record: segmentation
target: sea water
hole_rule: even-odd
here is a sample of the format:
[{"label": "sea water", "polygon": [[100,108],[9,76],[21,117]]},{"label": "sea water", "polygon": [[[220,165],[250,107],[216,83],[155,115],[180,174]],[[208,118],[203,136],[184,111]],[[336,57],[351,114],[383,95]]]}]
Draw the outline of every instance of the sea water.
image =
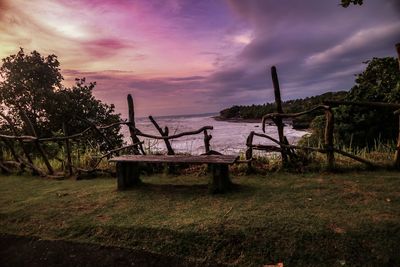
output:
[{"label": "sea water", "polygon": [[[213,126],[213,130],[208,130],[208,133],[212,135],[212,139],[210,141],[211,149],[226,154],[238,155],[246,150],[246,140],[250,132],[263,133],[261,122],[256,123],[244,122],[232,122],[215,120],[211,115],[192,115],[188,116],[153,117],[162,129],[167,125],[169,129],[169,135],[174,135],[182,132],[193,131],[197,130],[204,126]],[[204,139],[203,131],[198,134],[182,137],[169,140],[175,152],[176,153],[189,153],[194,155],[198,155],[205,152]],[[144,143],[144,148],[154,153],[162,153],[166,151],[166,147],[164,141],[139,137]],[[136,126],[141,132],[159,136],[160,134],[148,118],[140,118],[136,120]],[[291,123],[287,122],[284,132],[290,144],[296,144],[302,136],[309,132],[292,129]],[[266,134],[278,140],[277,129],[275,125],[266,125]],[[273,142],[267,139],[255,136],[253,140],[253,144],[270,145],[274,145]],[[129,132],[126,127],[121,130],[124,135],[125,140],[129,145],[130,141]]]}]

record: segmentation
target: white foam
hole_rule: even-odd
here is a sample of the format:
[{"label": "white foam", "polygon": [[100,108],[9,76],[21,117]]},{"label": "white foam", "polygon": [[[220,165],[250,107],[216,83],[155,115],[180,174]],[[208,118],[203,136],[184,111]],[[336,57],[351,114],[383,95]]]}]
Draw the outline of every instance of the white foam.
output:
[{"label": "white foam", "polygon": [[[246,139],[251,131],[262,133],[261,123],[249,123],[235,122],[217,121],[209,117],[178,117],[174,118],[170,117],[164,118],[155,118],[160,127],[168,126],[170,135],[188,131],[193,131],[199,129],[204,126],[212,126],[215,128],[208,133],[213,136],[210,142],[211,148],[224,154],[237,154],[246,151]],[[171,139],[171,144],[176,153],[181,153],[200,154],[205,152],[204,145],[203,133],[192,136],[186,136],[176,139]],[[285,126],[285,133],[290,144],[296,144],[300,138],[309,133],[305,131],[294,130],[291,125]],[[136,126],[141,132],[158,135],[159,133],[148,119],[140,119],[136,122]],[[145,143],[145,147],[149,147],[154,151],[162,152],[166,151],[165,144],[162,140],[155,141],[141,138]],[[265,134],[269,135],[274,138],[278,139],[276,126],[272,125],[267,125]],[[254,137],[254,143],[269,145],[275,144],[264,138]],[[122,132],[128,144],[130,142],[129,131],[123,127]]]}]

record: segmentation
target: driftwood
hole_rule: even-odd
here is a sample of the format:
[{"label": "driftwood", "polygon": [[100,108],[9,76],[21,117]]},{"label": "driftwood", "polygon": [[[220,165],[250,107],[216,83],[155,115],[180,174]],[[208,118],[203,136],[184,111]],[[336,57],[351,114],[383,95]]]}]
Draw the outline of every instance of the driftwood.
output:
[{"label": "driftwood", "polygon": [[204,130],[203,132],[204,136],[205,152],[206,154],[210,152],[211,151],[210,148],[210,140],[212,139],[212,135],[210,134],[208,134],[207,130]]},{"label": "driftwood", "polygon": [[[132,141],[132,144],[140,144],[140,141],[137,136],[136,131],[137,133],[135,122],[135,120],[134,105],[132,96],[129,93],[127,97],[128,107],[128,120],[129,124],[126,125],[128,125]],[[142,145],[138,145],[134,146],[134,154],[140,154],[139,151],[144,155],[145,154],[146,154],[144,150]]]},{"label": "driftwood", "polygon": [[100,131],[100,130],[94,123],[87,119],[79,117],[76,117],[80,120],[88,124],[90,128],[94,130],[98,136],[99,136],[106,142],[109,149],[112,149],[113,146],[112,143],[107,136]]},{"label": "driftwood", "polygon": [[[312,151],[321,153],[326,154],[335,152],[341,154],[359,162],[363,163],[370,167],[375,167],[377,166],[373,163],[367,160],[357,156],[351,154],[341,150],[333,147],[333,143],[332,143],[332,147],[329,147],[325,146],[325,148],[317,148],[305,146],[301,146],[285,144],[274,138],[265,134],[255,133],[252,134],[255,136],[262,137],[268,139],[282,147],[286,148],[287,149],[295,149],[299,150]],[[271,151],[279,149],[280,148],[274,147],[273,149],[271,145]],[[330,167],[329,163],[329,159],[328,162],[328,168],[332,167],[334,163]],[[258,145],[256,145],[249,145],[253,147]],[[266,146],[266,148],[268,147],[270,146]],[[248,160],[247,157],[246,160]],[[333,138],[332,141],[333,142]]]},{"label": "driftwood", "polygon": [[[152,116],[149,116],[150,121],[151,121],[160,134],[160,135],[164,137],[168,137],[169,133],[169,131],[168,127],[165,127],[165,130],[163,131],[156,121],[154,119]],[[175,155],[175,153],[168,139],[164,139],[165,144],[168,152],[167,151],[168,155]]]},{"label": "driftwood", "polygon": [[[278,81],[277,71],[275,66],[274,65],[271,69],[271,73],[273,82],[275,101],[278,114],[283,114],[282,103],[280,92],[279,79]],[[278,130],[278,134],[280,143],[287,144],[288,144],[287,140],[284,135],[284,125],[281,117],[274,117],[273,120],[276,125]],[[288,155],[289,151],[288,151],[283,147],[281,145],[281,151],[282,161],[285,166],[288,162]]]},{"label": "driftwood", "polygon": [[318,110],[325,110],[325,111],[330,109],[330,107],[326,105],[319,105],[307,111],[306,111],[295,113],[271,113],[267,114],[262,117],[262,129],[264,133],[265,131],[265,126],[268,119],[275,120],[273,119],[280,118],[282,119],[287,118],[293,118],[308,114]]},{"label": "driftwood", "polygon": [[[65,142],[65,146],[67,162],[66,163],[66,168],[68,171],[69,176],[72,176],[73,174],[72,163],[71,154],[70,143],[69,139],[66,139]],[[64,122],[62,126],[63,126],[63,131],[65,136],[68,136],[68,133],[67,124]]]},{"label": "driftwood", "polygon": [[12,172],[11,169],[10,170],[7,166],[6,167],[0,159],[0,170],[5,173],[8,174]]},{"label": "driftwood", "polygon": [[[205,126],[195,131],[183,132],[175,135],[165,136],[157,136],[143,133],[139,130],[135,128],[135,133],[138,137],[139,136],[156,139],[175,139],[183,136],[199,134],[205,130],[212,130],[213,128],[213,126]],[[129,126],[130,128],[132,127],[130,126]]]},{"label": "driftwood", "polygon": [[330,108],[325,110],[326,123],[325,128],[325,135],[324,137],[325,145],[327,160],[327,165],[329,170],[333,169],[335,164],[334,151],[334,146],[333,142],[334,136],[333,138],[334,132],[334,115],[331,109]]},{"label": "driftwood", "polygon": [[[394,114],[399,115],[399,131],[398,135],[397,146],[395,156],[394,164],[397,169],[400,169],[400,109],[394,112],[396,113]],[[397,43],[396,46],[397,55],[398,55],[399,70],[400,72],[400,43]]]},{"label": "driftwood", "polygon": [[383,108],[387,108],[398,109],[400,108],[400,104],[393,103],[377,102],[362,102],[344,101],[323,101],[324,104],[331,106],[347,105],[356,106],[370,107]]},{"label": "driftwood", "polygon": [[[16,137],[18,134],[18,133],[14,124],[10,118],[4,114],[0,112],[0,116],[7,122],[11,130]],[[18,140],[18,142],[20,145],[28,162],[31,164],[33,164],[33,161],[25,145],[22,140]],[[33,174],[37,174],[34,170]]]},{"label": "driftwood", "polygon": [[[40,142],[36,139],[34,142],[34,144],[41,155],[50,175],[54,175],[54,171],[47,157],[46,153],[40,144]],[[29,118],[23,110],[19,110],[21,111],[22,118],[31,135],[37,138],[37,134],[32,123]]]},{"label": "driftwood", "polygon": [[248,167],[249,171],[252,170],[252,166],[253,150],[253,145],[254,131],[251,131],[246,141],[247,151],[246,149],[245,156],[246,160],[248,163]]}]

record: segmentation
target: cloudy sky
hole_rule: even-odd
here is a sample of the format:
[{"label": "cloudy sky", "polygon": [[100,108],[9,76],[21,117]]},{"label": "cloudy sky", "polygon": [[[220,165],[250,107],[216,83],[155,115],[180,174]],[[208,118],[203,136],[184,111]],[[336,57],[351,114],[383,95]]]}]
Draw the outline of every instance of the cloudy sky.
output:
[{"label": "cloudy sky", "polygon": [[0,0],[0,58],[15,54],[21,46],[27,51],[37,50],[43,55],[56,54],[59,58],[66,85],[71,85],[75,77],[85,77],[90,81],[97,81],[95,95],[104,102],[116,104],[118,112],[126,113],[126,94],[133,93],[138,116],[205,113],[217,111],[235,104],[258,104],[272,101],[273,97],[269,68],[276,64],[281,82],[282,94],[285,100],[314,95],[328,91],[349,90],[354,83],[354,75],[364,69],[362,62],[374,57],[395,56],[394,44],[400,41],[400,0],[365,0],[363,6],[352,6],[346,9],[339,6],[339,0],[247,0],[153,0]]}]

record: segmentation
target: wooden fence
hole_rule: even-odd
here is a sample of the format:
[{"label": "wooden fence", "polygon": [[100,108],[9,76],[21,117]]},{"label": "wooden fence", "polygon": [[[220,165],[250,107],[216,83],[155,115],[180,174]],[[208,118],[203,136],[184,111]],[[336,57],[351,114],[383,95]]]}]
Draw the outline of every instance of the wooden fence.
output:
[{"label": "wooden fence", "polygon": [[[6,114],[0,113],[0,117],[7,123],[13,134],[14,135],[0,134],[0,140],[3,146],[10,151],[13,160],[6,161],[0,157],[0,170],[6,173],[12,173],[12,166],[23,171],[27,169],[31,170],[33,174],[50,177],[57,178],[65,177],[84,172],[91,173],[98,171],[106,171],[97,168],[101,161],[124,150],[132,149],[134,154],[147,154],[139,137],[143,137],[160,140],[164,141],[169,155],[174,155],[175,153],[170,143],[170,140],[186,136],[200,134],[204,134],[204,140],[205,154],[221,154],[210,149],[210,142],[212,135],[208,132],[214,128],[211,126],[205,126],[197,130],[170,135],[168,127],[161,128],[152,116],[148,117],[160,134],[160,136],[145,133],[141,131],[136,127],[133,100],[130,94],[127,98],[129,114],[127,121],[120,121],[104,126],[99,126],[88,120],[81,118],[76,118],[87,123],[90,126],[78,134],[68,135],[68,127],[66,123],[63,123],[63,132],[64,136],[50,137],[43,138],[38,136],[28,116],[22,112],[22,120],[27,127],[29,132],[25,135],[19,135],[17,128]],[[71,142],[84,137],[89,131],[93,133],[107,144],[108,150],[103,154],[94,158],[95,162],[91,169],[83,169],[78,166],[73,166],[71,154]],[[53,167],[43,144],[49,142],[63,142],[65,154],[63,159],[55,158],[65,166],[63,172],[56,172]],[[103,131],[118,126],[126,126],[129,130],[132,144],[121,147],[113,147],[111,140],[107,136]],[[33,143],[36,151],[43,161],[47,170],[44,171],[35,166],[32,153],[27,148],[27,143]]]},{"label": "wooden fence", "polygon": [[[326,155],[327,168],[330,170],[335,167],[335,152],[365,164],[370,167],[377,167],[377,164],[361,157],[352,154],[342,150],[334,146],[334,114],[332,108],[341,105],[347,105],[368,107],[375,108],[389,108],[394,110],[394,114],[399,116],[399,131],[396,150],[393,164],[395,168],[400,169],[400,104],[394,103],[366,102],[334,101],[325,101],[324,103],[304,112],[294,113],[284,113],[282,107],[282,102],[280,94],[280,89],[276,66],[271,67],[271,74],[273,83],[275,100],[277,112],[264,115],[262,119],[262,128],[264,133],[266,122],[271,119],[276,126],[278,134],[279,140],[267,135],[251,132],[248,137],[246,143],[247,148],[246,153],[246,159],[251,169],[251,161],[253,158],[253,150],[258,150],[280,152],[283,165],[287,165],[291,160],[295,160],[297,156],[295,150],[315,151]],[[320,148],[292,145],[289,144],[287,139],[284,134],[284,126],[283,119],[287,119],[294,118],[314,112],[321,109],[325,114],[324,147]],[[253,144],[253,137],[256,136],[268,139],[279,146]],[[400,71],[400,42],[396,46]]]}]

